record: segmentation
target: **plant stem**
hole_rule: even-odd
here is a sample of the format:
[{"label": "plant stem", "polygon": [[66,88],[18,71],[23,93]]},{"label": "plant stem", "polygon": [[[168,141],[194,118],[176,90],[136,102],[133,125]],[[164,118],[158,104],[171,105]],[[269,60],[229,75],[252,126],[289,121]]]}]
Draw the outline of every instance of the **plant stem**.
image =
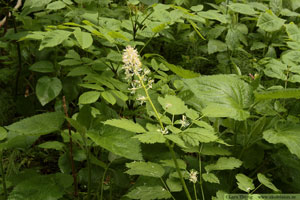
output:
[{"label": "plant stem", "polygon": [[91,167],[90,158],[89,154],[90,156],[90,151],[88,147],[86,146],[87,161],[88,173],[88,200],[90,200],[91,196]]},{"label": "plant stem", "polygon": [[204,192],[203,188],[202,173],[202,167],[201,154],[203,147],[203,142],[199,148],[198,160],[199,164],[199,183],[202,196],[202,199],[205,200]]},{"label": "plant stem", "polygon": [[259,188],[264,184],[261,183],[260,185],[253,190],[250,194],[252,194]]},{"label": "plant stem", "polygon": [[101,193],[100,200],[103,200],[103,195],[104,181],[108,168],[109,170],[109,165],[108,165],[103,174],[102,180],[101,183]]},{"label": "plant stem", "polygon": [[[69,149],[70,153],[69,155],[71,162],[72,169],[72,173],[74,185],[74,196],[77,197],[78,195],[78,189],[77,178],[76,174],[74,161],[73,158],[73,146],[71,130],[71,126],[69,122],[67,124],[68,128],[70,141],[69,144]],[[65,114],[66,117],[69,118],[67,109],[65,96],[63,96],[63,106]]]},{"label": "plant stem", "polygon": [[[173,151],[173,146],[171,146],[168,140],[166,140],[166,144],[168,147],[172,155],[172,158],[176,167],[177,172],[179,176],[185,192],[188,199],[188,200],[192,200],[191,196],[188,190],[186,185],[179,167],[179,165],[176,158],[174,150]],[[147,89],[145,85],[141,76],[139,74],[138,76],[139,80],[145,92],[147,99],[149,102],[151,106],[155,113],[157,120],[158,120],[160,125],[163,131],[165,129],[163,124],[157,111],[150,97]]]},{"label": "plant stem", "polygon": [[2,180],[2,185],[4,192],[4,199],[6,200],[8,197],[7,189],[6,184],[6,180],[5,173],[3,165],[3,153],[4,152],[0,151],[0,162],[1,168],[0,166],[1,170]]}]

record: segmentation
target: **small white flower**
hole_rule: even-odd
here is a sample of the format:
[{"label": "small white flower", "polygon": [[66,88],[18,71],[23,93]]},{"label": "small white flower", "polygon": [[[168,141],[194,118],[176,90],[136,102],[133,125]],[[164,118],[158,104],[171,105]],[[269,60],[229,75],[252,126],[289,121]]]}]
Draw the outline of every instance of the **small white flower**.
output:
[{"label": "small white flower", "polygon": [[190,125],[189,121],[187,120],[185,115],[182,115],[182,120],[179,121],[179,122],[181,125],[181,127],[185,127],[184,128]]},{"label": "small white flower", "polygon": [[168,129],[166,127],[163,131],[163,129],[160,129],[160,132],[165,135],[168,134]]},{"label": "small white flower", "polygon": [[191,170],[189,174],[189,180],[194,183],[198,182],[197,181],[197,176],[198,172],[194,170]]},{"label": "small white flower", "polygon": [[139,96],[137,99],[137,100],[142,102],[140,102],[141,106],[145,101],[146,103],[147,97],[143,96]]}]

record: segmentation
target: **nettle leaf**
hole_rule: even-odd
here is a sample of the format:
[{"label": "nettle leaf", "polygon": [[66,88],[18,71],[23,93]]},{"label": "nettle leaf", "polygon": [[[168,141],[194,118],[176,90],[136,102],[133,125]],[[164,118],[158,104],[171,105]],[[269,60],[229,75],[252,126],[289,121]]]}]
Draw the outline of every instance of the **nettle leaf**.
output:
[{"label": "nettle leaf", "polygon": [[159,143],[165,143],[166,139],[165,138],[161,132],[145,132],[147,133],[139,134],[137,135],[132,138],[136,138],[142,143],[150,144]]},{"label": "nettle leaf", "polygon": [[250,115],[249,111],[245,109],[249,108],[253,101],[253,94],[251,86],[240,79],[236,76],[232,75],[214,75],[210,76],[202,76],[197,78],[189,79],[184,79],[186,86],[195,94],[195,99],[203,103],[205,107],[202,111],[205,116],[214,117],[227,117],[232,118],[238,120],[243,120],[247,119]]},{"label": "nettle leaf", "polygon": [[232,11],[243,14],[248,15],[254,15],[258,13],[254,10],[254,9],[250,4],[234,3],[232,3],[229,5],[228,6]]},{"label": "nettle leaf", "polygon": [[270,10],[269,10],[264,13],[262,13],[258,19],[257,26],[265,31],[269,32],[273,32],[278,30],[281,29],[281,28],[285,22],[286,21],[278,17]]},{"label": "nettle leaf", "polygon": [[51,78],[47,76],[42,76],[37,82],[36,89],[36,93],[37,97],[43,107],[45,105],[48,103],[58,96],[62,89],[62,84],[59,78],[53,77]]},{"label": "nettle leaf", "polygon": [[7,130],[12,131],[22,135],[43,135],[54,132],[60,130],[61,127],[64,121],[64,117],[63,113],[59,112],[54,112],[50,113],[46,113],[40,114],[21,120],[10,125],[5,127]]},{"label": "nettle leaf", "polygon": [[165,111],[171,114],[176,115],[184,114],[188,109],[185,105],[183,101],[179,98],[175,96],[167,95],[164,98],[160,97],[158,97],[158,100],[159,102],[162,106]]},{"label": "nettle leaf", "polygon": [[49,73],[54,72],[54,68],[53,64],[49,61],[40,61],[33,64],[33,65],[29,67],[29,70],[42,73]]},{"label": "nettle leaf", "polygon": [[109,126],[104,126],[101,130],[101,134],[100,134],[96,132],[87,132],[87,134],[96,144],[117,155],[133,160],[140,160],[144,159],[142,157],[140,143],[137,139],[133,138],[134,135],[135,137],[135,133],[126,131],[121,129]]},{"label": "nettle leaf", "polygon": [[160,165],[156,163],[148,162],[133,162],[129,163],[126,163],[126,167],[129,168],[126,172],[127,174],[132,175],[138,175],[154,177],[159,178],[163,176],[165,172],[164,168]]},{"label": "nettle leaf", "polygon": [[288,89],[272,90],[271,91],[255,92],[255,94],[254,92],[256,101],[266,100],[275,99],[279,99],[296,98],[300,98],[300,89],[286,88]]},{"label": "nettle leaf", "polygon": [[41,42],[39,50],[41,51],[43,49],[47,47],[52,47],[56,46],[60,44],[67,39],[71,34],[72,33],[67,31],[61,30],[53,30],[55,31],[46,32],[45,36],[44,37]]},{"label": "nettle leaf", "polygon": [[220,184],[220,182],[218,178],[215,174],[211,173],[204,173],[203,172],[202,177],[204,180],[205,181],[211,183],[215,183]]},{"label": "nettle leaf", "polygon": [[78,103],[81,104],[90,104],[95,102],[99,99],[100,95],[100,92],[94,91],[88,91],[90,92],[86,92],[82,94],[81,95],[79,98]]},{"label": "nettle leaf", "polygon": [[80,31],[82,30],[78,28],[73,32],[73,33],[79,44],[83,49],[89,48],[92,44],[93,43],[93,39],[90,33]]},{"label": "nettle leaf", "polygon": [[29,178],[22,181],[14,187],[13,191],[9,194],[8,200],[44,200],[46,199],[51,200],[57,200],[63,197],[63,195],[67,192],[67,188],[68,188],[72,185],[73,181],[72,176],[67,174],[57,173],[58,174],[44,175],[37,175]]},{"label": "nettle leaf", "polygon": [[53,149],[61,151],[63,150],[65,146],[64,143],[63,143],[56,141],[50,141],[48,142],[43,143],[37,146],[41,147],[39,148],[49,149]]},{"label": "nettle leaf", "polygon": [[238,182],[237,182],[239,190],[240,189],[248,193],[255,188],[254,183],[253,185],[253,180],[245,175],[240,173],[236,175],[236,178]]},{"label": "nettle leaf", "polygon": [[171,194],[165,189],[161,186],[155,186],[151,187],[145,186],[139,186],[141,187],[137,187],[131,191],[126,195],[128,198],[135,199],[146,200],[163,199],[167,199],[171,198]]},{"label": "nettle leaf", "polygon": [[114,119],[105,121],[105,123],[103,124],[109,125],[123,129],[124,129],[131,132],[140,133],[146,132],[146,131],[141,125],[130,120],[126,119],[122,118],[124,119]]},{"label": "nettle leaf", "polygon": [[300,135],[299,133],[300,129],[300,125],[298,124],[293,124],[289,123],[285,122],[287,123],[281,123],[276,126],[272,129],[266,130],[268,131],[263,132],[263,138],[270,143],[275,144],[281,143],[286,145],[290,152],[294,154],[299,158],[300,158]]},{"label": "nettle leaf", "polygon": [[289,37],[289,39],[299,42],[300,42],[300,30],[297,25],[296,25],[292,22],[290,23],[284,26],[286,26],[286,31]]},{"label": "nettle leaf", "polygon": [[280,190],[276,188],[276,187],[264,174],[258,173],[257,176],[260,183],[261,183],[275,192],[280,192]]},{"label": "nettle leaf", "polygon": [[231,170],[240,167],[242,165],[242,161],[233,157],[220,157],[215,164],[210,164],[204,167],[207,172],[218,170]]}]

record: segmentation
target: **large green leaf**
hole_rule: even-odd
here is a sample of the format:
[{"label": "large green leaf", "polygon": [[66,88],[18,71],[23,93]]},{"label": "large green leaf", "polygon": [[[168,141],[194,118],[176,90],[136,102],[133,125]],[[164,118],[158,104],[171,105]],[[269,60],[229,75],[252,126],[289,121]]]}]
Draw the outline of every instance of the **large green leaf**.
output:
[{"label": "large green leaf", "polygon": [[135,134],[136,133],[126,131],[122,129],[117,128],[110,126],[104,126],[100,133],[91,131],[86,134],[98,145],[117,155],[119,155],[129,159],[136,160],[140,160],[144,159],[142,157],[140,143],[137,139],[133,138],[132,138]]},{"label": "large green leaf", "polygon": [[181,133],[180,134],[183,140],[192,145],[193,146],[198,146],[199,142],[202,143],[207,143],[216,141],[218,138],[219,137],[215,135],[214,131],[202,128],[188,128],[188,129]]},{"label": "large green leaf", "polygon": [[45,105],[58,96],[62,89],[62,84],[60,80],[58,78],[54,77],[53,78],[46,76],[42,76],[37,82],[36,89],[36,93],[37,97],[42,105],[43,106]]},{"label": "large green leaf", "polygon": [[29,70],[37,72],[46,73],[54,72],[54,68],[53,64],[49,61],[40,61],[33,64],[33,65],[29,67]]},{"label": "large green leaf", "polygon": [[218,178],[215,174],[211,173],[204,173],[203,172],[202,177],[204,180],[205,181],[211,183],[215,183],[220,184],[220,182]]},{"label": "large green leaf", "polygon": [[248,192],[248,193],[255,188],[254,183],[253,185],[253,180],[245,175],[240,173],[236,175],[236,177],[239,190],[240,188],[243,191]]},{"label": "large green leaf", "polygon": [[88,91],[90,92],[86,92],[82,94],[81,95],[79,98],[78,103],[81,104],[90,104],[96,102],[100,96],[100,92],[94,91]]},{"label": "large green leaf", "polygon": [[286,31],[290,39],[295,41],[300,42],[300,31],[297,25],[296,25],[292,22],[290,23],[284,26],[286,26]]},{"label": "large green leaf", "polygon": [[91,46],[93,42],[93,39],[90,33],[80,31],[82,30],[78,28],[74,32],[75,37],[77,40],[80,46],[84,49],[85,49]]},{"label": "large green leaf", "polygon": [[141,134],[139,134],[133,137],[133,138],[137,138],[141,143],[151,144],[158,143],[165,143],[166,140],[164,136],[161,132],[155,131],[157,132],[148,132]]},{"label": "large green leaf", "polygon": [[255,97],[256,101],[264,100],[275,99],[279,99],[296,98],[300,98],[300,89],[287,88],[287,89],[274,90],[268,91],[259,92],[255,92]]},{"label": "large green leaf", "polygon": [[63,197],[64,194],[67,193],[67,189],[72,185],[73,180],[71,175],[58,173],[57,174],[45,175],[41,176],[41,175],[34,176],[28,179],[26,179],[22,181],[14,187],[13,191],[9,194],[8,200],[57,200]]},{"label": "large green leaf", "polygon": [[[211,76],[204,76],[192,79],[184,79],[186,86],[195,94],[195,99],[203,104],[207,108],[202,110],[206,116],[213,117],[229,117],[238,120],[244,120],[248,118],[250,114],[246,109],[250,106],[253,101],[253,96],[252,89],[249,84],[246,83],[240,79],[236,76],[232,75],[213,75]],[[219,109],[214,109],[217,107]]]},{"label": "large green leaf", "polygon": [[216,170],[232,170],[232,169],[240,167],[242,165],[242,161],[233,157],[220,157],[215,164],[210,164],[206,166],[205,165],[205,170],[208,172]]},{"label": "large green leaf", "polygon": [[51,112],[53,113],[48,113],[40,114],[30,117],[14,123],[10,125],[5,127],[6,128],[10,131],[11,131],[15,132],[19,134],[30,135],[42,135],[54,132],[60,130],[60,128],[64,121],[64,117],[63,113],[59,112]]},{"label": "large green leaf", "polygon": [[126,119],[111,119],[113,120],[108,120],[104,123],[108,125],[109,125],[123,129],[124,129],[131,132],[140,133],[146,132],[146,131],[142,126],[137,123],[134,123],[133,121]]},{"label": "large green leaf", "polygon": [[265,31],[269,32],[273,32],[279,30],[283,25],[285,21],[285,20],[282,19],[278,17],[270,10],[269,10],[264,13],[261,14],[258,20],[257,25],[259,27]]},{"label": "large green leaf", "polygon": [[46,9],[51,10],[58,10],[63,8],[66,7],[66,4],[61,1],[57,1],[53,2],[47,5]]},{"label": "large green leaf", "polygon": [[61,30],[53,30],[55,31],[47,32],[45,36],[42,40],[39,50],[41,50],[47,47],[54,47],[60,44],[68,38],[71,34],[72,33],[67,31]]},{"label": "large green leaf", "polygon": [[171,194],[164,188],[160,186],[155,186],[151,187],[145,186],[139,186],[141,187],[137,187],[128,193],[126,196],[132,199],[148,200],[161,199],[167,199],[171,198]]},{"label": "large green leaf", "polygon": [[255,15],[257,13],[254,9],[250,4],[234,3],[230,3],[232,4],[228,5],[229,8],[235,12],[247,15]]},{"label": "large green leaf", "polygon": [[299,159],[300,157],[300,133],[299,135],[300,129],[300,125],[298,124],[284,123],[280,123],[272,129],[266,130],[263,134],[263,138],[270,143],[276,144],[280,143],[285,144],[290,151],[291,153],[295,154]]},{"label": "large green leaf", "polygon": [[128,163],[127,162],[126,167],[129,168],[126,172],[127,174],[132,175],[140,175],[154,177],[159,178],[163,176],[165,172],[164,168],[160,165],[156,163],[148,162],[144,162],[140,161],[142,162],[134,162]]}]

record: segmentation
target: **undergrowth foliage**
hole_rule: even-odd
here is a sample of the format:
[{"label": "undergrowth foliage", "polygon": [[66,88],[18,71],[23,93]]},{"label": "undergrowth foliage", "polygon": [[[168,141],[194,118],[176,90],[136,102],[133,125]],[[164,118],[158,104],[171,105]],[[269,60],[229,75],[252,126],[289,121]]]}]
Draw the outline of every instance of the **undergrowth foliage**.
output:
[{"label": "undergrowth foliage", "polygon": [[299,193],[300,189],[300,92],[298,88],[300,81],[300,1],[296,0],[160,0],[25,0],[19,10],[14,9],[16,1],[0,1],[0,18],[7,17],[0,29],[0,200],[53,200],[84,199],[91,200],[118,199],[125,200],[134,199],[149,200],[153,199],[194,200],[201,199],[224,200],[224,194]]}]

